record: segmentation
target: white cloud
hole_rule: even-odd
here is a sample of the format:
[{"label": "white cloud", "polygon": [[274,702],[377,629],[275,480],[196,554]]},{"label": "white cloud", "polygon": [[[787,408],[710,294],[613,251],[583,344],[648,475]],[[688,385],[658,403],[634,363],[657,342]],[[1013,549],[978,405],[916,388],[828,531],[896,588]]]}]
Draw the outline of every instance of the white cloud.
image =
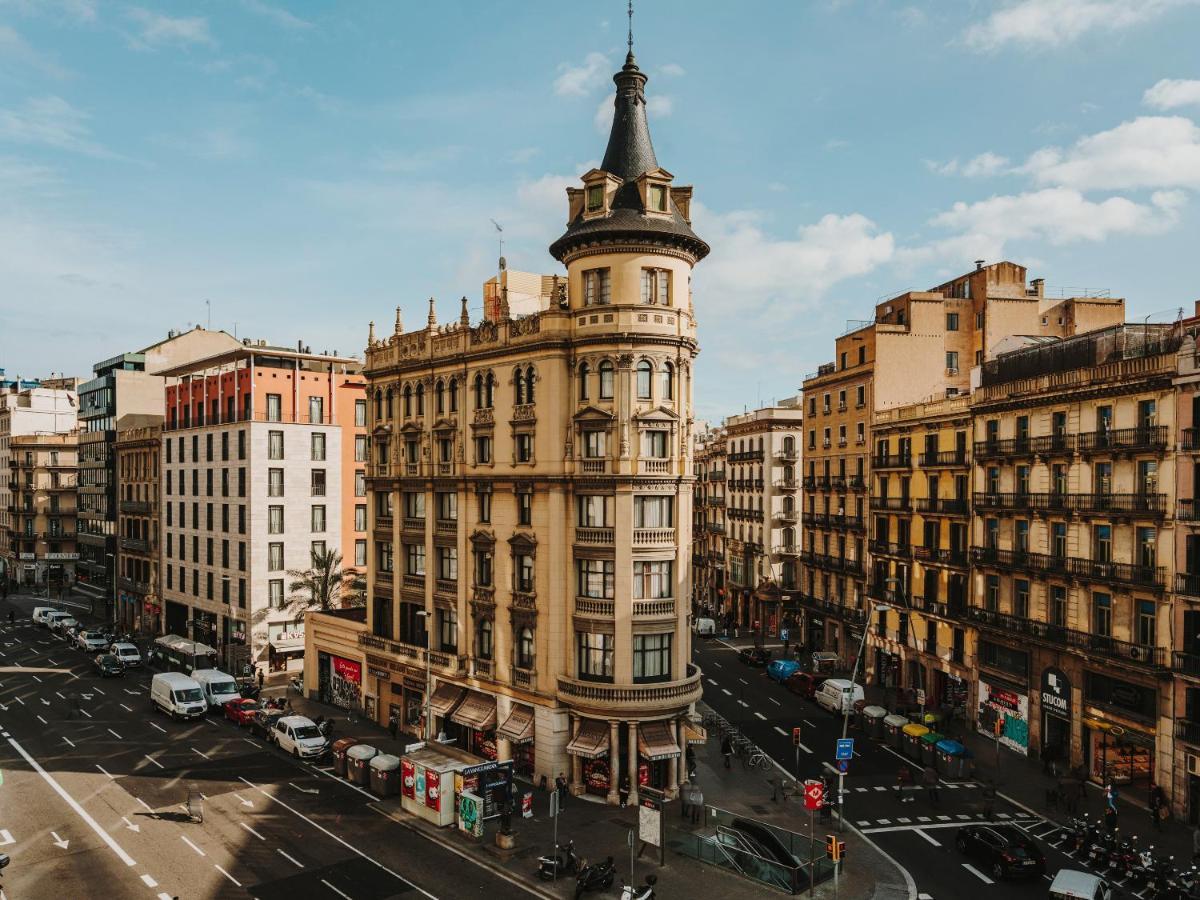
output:
[{"label": "white cloud", "polygon": [[587,55],[582,65],[574,66],[564,63],[559,65],[559,74],[554,83],[554,93],[560,96],[584,97],[589,95],[602,85],[610,75],[608,58],[603,53],[593,52]]},{"label": "white cloud", "polygon": [[166,44],[213,44],[207,21],[204,17],[171,17],[140,7],[131,7],[128,11],[128,16],[140,26],[140,40],[144,45],[155,46]]},{"label": "white cloud", "polygon": [[69,73],[50,58],[33,48],[11,27],[0,24],[0,68],[10,63],[15,68],[32,67],[49,76],[59,79],[65,78]]},{"label": "white cloud", "polygon": [[1054,147],[1042,149],[1031,155],[1020,171],[1029,174],[1040,184],[1068,186],[1083,191],[1186,187],[1200,190],[1200,127],[1184,117],[1140,117],[1107,131],[1083,137],[1067,150]]},{"label": "white cloud", "polygon": [[292,30],[305,30],[313,27],[312,23],[296,16],[287,10],[258,0],[242,0],[242,4],[248,11],[269,19],[281,27]]},{"label": "white cloud", "polygon": [[667,77],[680,77],[686,74],[686,70],[680,65],[675,63],[666,63],[657,68],[658,73]]},{"label": "white cloud", "polygon": [[758,213],[742,211],[720,214],[693,203],[697,231],[714,249],[697,273],[708,305],[753,312],[784,305],[793,312],[810,307],[838,282],[868,273],[891,260],[895,251],[893,235],[879,230],[875,223],[860,214],[838,215],[829,213],[815,223],[798,228],[794,239],[776,239],[765,232]]},{"label": "white cloud", "polygon": [[973,158],[963,165],[962,174],[969,178],[993,176],[1003,171],[1009,165],[1009,159],[988,151]]},{"label": "white cloud", "polygon": [[87,122],[90,116],[56,95],[27,100],[20,109],[0,109],[0,139],[25,144],[41,145],[97,157],[113,157],[111,153],[92,139]]},{"label": "white cloud", "polygon": [[984,21],[970,26],[962,37],[967,46],[981,50],[995,50],[1008,44],[1042,48],[1063,46],[1091,32],[1118,32],[1156,19],[1176,7],[1192,4],[1198,0],[1020,0],[994,12]]},{"label": "white cloud", "polygon": [[519,148],[511,152],[508,157],[509,161],[518,164],[523,164],[531,161],[541,153],[541,148],[534,146]]},{"label": "white cloud", "polygon": [[1181,106],[1200,105],[1200,80],[1162,79],[1144,92],[1143,101],[1146,105],[1162,110],[1174,109]]},{"label": "white cloud", "polygon": [[670,116],[673,110],[673,101],[670,96],[661,94],[651,94],[647,99],[647,112],[650,117],[659,118],[664,118]]},{"label": "white cloud", "polygon": [[829,152],[832,152],[844,149],[850,146],[850,142],[844,139],[832,138],[825,142],[824,149]]}]

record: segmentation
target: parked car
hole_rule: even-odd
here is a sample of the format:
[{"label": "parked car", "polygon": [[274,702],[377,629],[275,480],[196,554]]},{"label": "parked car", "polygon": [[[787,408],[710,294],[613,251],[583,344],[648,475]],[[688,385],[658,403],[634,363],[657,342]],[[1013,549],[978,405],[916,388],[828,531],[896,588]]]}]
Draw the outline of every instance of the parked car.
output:
[{"label": "parked car", "polygon": [[283,716],[282,711],[275,709],[270,709],[263,707],[254,712],[250,720],[250,729],[252,734],[262,737],[270,741],[274,722]]},{"label": "parked car", "polygon": [[703,638],[711,638],[716,636],[716,622],[711,618],[702,617],[696,619],[694,623],[695,631],[696,635]]},{"label": "parked car", "polygon": [[796,671],[783,682],[785,687],[790,691],[808,700],[814,700],[817,692],[826,680],[828,676],[802,671]]},{"label": "parked car", "polygon": [[741,650],[738,655],[740,661],[745,664],[755,667],[766,667],[771,657],[771,651],[763,648],[752,647]]},{"label": "parked car", "polygon": [[781,684],[785,682],[789,677],[800,669],[800,663],[791,659],[777,659],[770,662],[767,666],[767,675]]},{"label": "parked car", "polygon": [[35,624],[43,626],[48,626],[47,617],[52,613],[59,611],[53,607],[46,607],[35,607],[32,613],[32,620]]},{"label": "parked car", "polygon": [[104,634],[98,631],[81,630],[75,635],[75,642],[77,647],[82,650],[88,652],[99,652],[105,650],[108,646],[106,638]]},{"label": "parked car", "polygon": [[93,663],[97,672],[102,678],[122,676],[124,673],[124,668],[117,657],[110,654],[101,654],[96,656]]},{"label": "parked car", "polygon": [[865,699],[863,686],[856,683],[852,684],[848,679],[828,678],[822,684],[814,698],[818,706],[835,715],[842,715],[852,710],[857,702]]},{"label": "parked car", "polygon": [[237,684],[233,677],[215,669],[206,669],[194,671],[191,677],[201,686],[210,711],[222,710],[225,704],[240,697]]},{"label": "parked car", "polygon": [[1113,896],[1111,887],[1104,879],[1091,873],[1075,870],[1063,869],[1057,873],[1049,889],[1049,900],[1109,900]]},{"label": "parked car", "polygon": [[50,626],[52,631],[60,635],[69,639],[72,633],[71,629],[78,627],[79,623],[73,616],[68,614],[63,616],[53,619]]},{"label": "parked car", "polygon": [[307,758],[319,756],[324,752],[327,741],[313,721],[303,716],[283,716],[276,720],[271,731],[271,740],[281,749],[297,758]]},{"label": "parked car", "polygon": [[191,678],[178,672],[154,674],[151,683],[150,703],[153,709],[162,710],[173,718],[195,718],[203,716],[208,709],[201,686]]},{"label": "parked car", "polygon": [[241,727],[252,723],[256,713],[263,708],[258,700],[239,698],[225,703],[223,707],[225,718]]},{"label": "parked car", "polygon": [[42,621],[52,632],[58,631],[58,624],[64,620],[70,620],[71,624],[77,622],[71,614],[60,610],[55,610],[48,613],[44,614]]},{"label": "parked car", "polygon": [[1045,858],[1038,846],[1027,833],[1011,825],[967,825],[957,831],[956,844],[959,851],[985,863],[994,879],[1041,876],[1045,871]]},{"label": "parked car", "polygon": [[118,642],[111,644],[109,649],[111,653],[117,657],[125,667],[139,667],[142,663],[141,655],[136,645],[126,642]]}]

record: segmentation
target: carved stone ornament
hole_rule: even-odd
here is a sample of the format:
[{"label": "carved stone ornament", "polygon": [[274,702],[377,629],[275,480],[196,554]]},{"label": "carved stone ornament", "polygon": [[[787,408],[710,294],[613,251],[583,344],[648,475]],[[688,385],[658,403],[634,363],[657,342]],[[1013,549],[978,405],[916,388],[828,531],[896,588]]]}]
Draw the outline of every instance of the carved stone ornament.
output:
[{"label": "carved stone ornament", "polygon": [[619,355],[618,360],[618,367],[622,369],[627,369],[631,368],[634,360],[634,355],[630,353],[624,353]]},{"label": "carved stone ornament", "polygon": [[498,337],[498,330],[496,324],[489,321],[485,321],[475,328],[471,330],[471,344],[475,344],[488,343],[496,341]]}]

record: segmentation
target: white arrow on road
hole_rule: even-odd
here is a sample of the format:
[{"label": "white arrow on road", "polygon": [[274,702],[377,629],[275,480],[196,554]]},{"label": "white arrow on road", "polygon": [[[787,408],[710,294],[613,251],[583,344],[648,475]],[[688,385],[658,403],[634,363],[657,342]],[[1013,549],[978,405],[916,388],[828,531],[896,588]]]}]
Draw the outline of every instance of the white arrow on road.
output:
[{"label": "white arrow on road", "polygon": [[0,829],[0,846],[4,846],[15,842],[15,840],[7,829]]},{"label": "white arrow on road", "polygon": [[289,785],[302,792],[308,794],[319,794],[319,789],[310,789],[301,787],[293,783],[289,783]]},{"label": "white arrow on road", "polygon": [[122,817],[122,820],[125,824],[128,829],[136,833],[140,831],[140,826],[136,824],[131,823],[127,817]]},{"label": "white arrow on road", "polygon": [[61,849],[66,850],[69,844],[69,840],[64,840],[59,837],[57,833],[52,831],[51,834],[54,839],[53,843]]},{"label": "white arrow on road", "polygon": [[123,690],[128,694],[134,696],[140,696],[140,692],[138,691],[129,690],[127,687]]},{"label": "white arrow on road", "polygon": [[50,701],[47,700],[43,698],[39,698],[43,704],[43,705],[47,706],[51,705]]},{"label": "white arrow on road", "polygon": [[240,796],[239,794],[234,793],[233,796],[240,801],[243,806],[248,807],[253,807],[253,803]]}]

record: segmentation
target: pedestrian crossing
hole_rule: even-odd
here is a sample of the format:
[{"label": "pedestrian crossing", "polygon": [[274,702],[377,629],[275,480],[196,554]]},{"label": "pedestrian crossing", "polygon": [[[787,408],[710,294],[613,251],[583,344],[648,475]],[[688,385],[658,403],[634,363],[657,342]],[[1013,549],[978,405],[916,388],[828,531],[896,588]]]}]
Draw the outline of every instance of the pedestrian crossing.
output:
[{"label": "pedestrian crossing", "polygon": [[1056,826],[1041,819],[1002,812],[996,812],[989,816],[982,812],[972,813],[938,814],[925,816],[890,817],[856,820],[855,824],[864,833],[911,830],[951,827],[966,823],[985,821],[994,824],[1007,823],[1016,825],[1036,836],[1040,836],[1029,827],[1037,823],[1048,825],[1057,830]]}]

